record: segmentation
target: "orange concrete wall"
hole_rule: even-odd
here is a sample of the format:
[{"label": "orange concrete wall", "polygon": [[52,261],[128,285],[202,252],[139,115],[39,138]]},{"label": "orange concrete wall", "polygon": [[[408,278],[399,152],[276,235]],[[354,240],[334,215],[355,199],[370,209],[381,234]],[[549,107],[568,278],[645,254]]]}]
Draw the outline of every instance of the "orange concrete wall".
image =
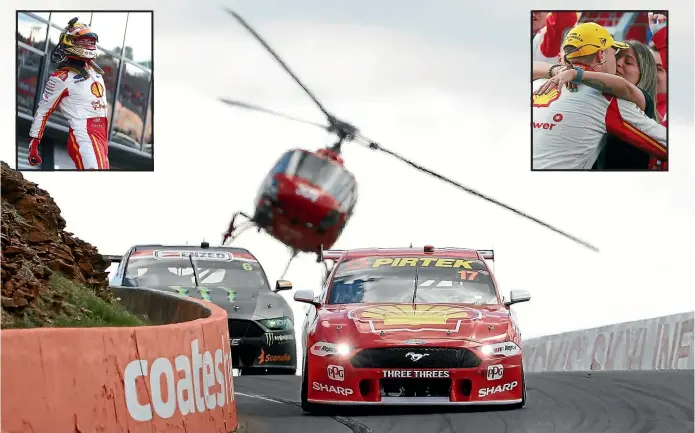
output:
[{"label": "orange concrete wall", "polygon": [[144,327],[114,328],[1,330],[1,420],[3,433],[45,433],[138,432],[157,433],[163,432],[226,433],[232,431],[237,424],[228,329],[226,311],[209,303],[203,302],[212,312],[211,317],[176,324]]}]

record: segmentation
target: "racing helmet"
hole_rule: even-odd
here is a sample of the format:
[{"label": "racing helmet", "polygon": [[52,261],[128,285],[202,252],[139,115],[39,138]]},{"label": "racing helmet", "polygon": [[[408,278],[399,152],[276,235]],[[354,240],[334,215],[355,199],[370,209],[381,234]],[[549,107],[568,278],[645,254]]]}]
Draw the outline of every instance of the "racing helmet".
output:
[{"label": "racing helmet", "polygon": [[64,31],[60,34],[58,44],[54,49],[51,55],[51,60],[55,63],[59,63],[63,61],[68,57],[83,60],[92,60],[96,58],[96,45],[98,41],[98,35],[88,25],[77,22],[78,17],[71,19]]}]

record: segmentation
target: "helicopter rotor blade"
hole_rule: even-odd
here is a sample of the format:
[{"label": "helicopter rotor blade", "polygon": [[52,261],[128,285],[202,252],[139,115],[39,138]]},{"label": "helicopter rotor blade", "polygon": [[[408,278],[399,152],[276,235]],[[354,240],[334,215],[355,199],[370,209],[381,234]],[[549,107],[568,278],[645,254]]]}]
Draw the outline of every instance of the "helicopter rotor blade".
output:
[{"label": "helicopter rotor blade", "polygon": [[289,120],[314,126],[329,131],[330,127],[319,123],[299,118],[292,116],[260,106],[241,101],[234,100],[225,98],[219,98],[220,101],[232,106],[265,113],[279,117]]},{"label": "helicopter rotor blade", "polygon": [[422,172],[430,175],[454,186],[468,193],[483,199],[489,202],[504,208],[516,214],[534,222],[581,245],[594,251],[599,253],[599,249],[595,246],[564,231],[506,204],[473,189],[465,186],[449,178],[424,167],[411,160],[383,147],[376,143],[361,135],[358,135],[358,143],[373,150],[377,150],[392,156]]},{"label": "helicopter rotor blade", "polygon": [[228,8],[224,9],[235,18],[248,32],[252,34],[255,38],[275,59],[283,68],[304,91],[313,101],[329,120],[332,123],[333,116],[328,111],[314,95],[293,72],[290,68],[272,48],[268,44],[240,15]]},{"label": "helicopter rotor blade", "polygon": [[[430,175],[454,186],[464,191],[497,205],[547,228],[585,247],[598,253],[599,249],[591,244],[536,218],[506,204],[426,168],[388,149],[382,147],[376,143],[361,135],[353,125],[341,121],[331,115],[313,94],[300,80],[280,57],[254,29],[240,16],[229,8],[224,8],[232,16],[254,36],[257,40],[276,60],[313,101],[326,116],[330,126],[319,125],[322,129],[337,133],[341,139],[347,137],[370,149],[377,150],[390,155],[420,171]],[[245,103],[240,103],[236,101],[222,100],[229,104],[270,114],[305,123],[320,125],[260,107]]]}]

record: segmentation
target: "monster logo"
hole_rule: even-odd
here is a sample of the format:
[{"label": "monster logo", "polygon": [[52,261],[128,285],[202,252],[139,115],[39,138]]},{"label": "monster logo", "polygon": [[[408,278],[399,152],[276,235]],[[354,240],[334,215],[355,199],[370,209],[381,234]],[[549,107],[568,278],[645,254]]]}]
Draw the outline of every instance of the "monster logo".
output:
[{"label": "monster logo", "polygon": [[397,304],[359,308],[350,312],[348,317],[359,321],[368,322],[372,332],[378,333],[382,332],[401,331],[417,332],[422,331],[448,331],[457,332],[460,328],[462,320],[476,318],[480,315],[478,311],[461,306],[439,305]]}]

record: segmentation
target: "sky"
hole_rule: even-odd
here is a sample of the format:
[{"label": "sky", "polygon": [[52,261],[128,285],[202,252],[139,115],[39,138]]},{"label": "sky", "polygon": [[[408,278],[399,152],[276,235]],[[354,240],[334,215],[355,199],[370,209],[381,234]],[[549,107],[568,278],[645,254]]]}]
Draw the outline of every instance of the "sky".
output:
[{"label": "sky", "polygon": [[[257,186],[283,151],[293,147],[315,149],[330,143],[325,131],[224,106],[217,96],[244,100],[320,122],[321,113],[253,38],[220,8],[226,5],[241,14],[265,37],[330,110],[388,148],[563,229],[601,248],[596,254],[552,232],[418,172],[388,157],[357,146],[345,146],[346,165],[358,178],[360,198],[354,215],[335,248],[423,245],[495,248],[495,271],[504,295],[511,289],[529,290],[532,301],[515,306],[524,338],[693,310],[691,267],[695,252],[695,153],[693,149],[693,3],[661,0],[657,7],[670,10],[670,171],[666,173],[530,173],[530,28],[528,4],[500,7],[498,3],[435,1],[425,8],[423,2],[386,0],[377,3],[363,0],[330,4],[316,0],[277,1],[94,1],[93,8],[155,8],[155,173],[29,173],[25,176],[50,192],[62,210],[70,231],[97,246],[103,254],[123,254],[133,243],[218,243],[234,211],[251,212]],[[290,252],[266,234],[249,231],[235,242],[257,255],[272,282],[280,276]],[[321,268],[311,256],[298,257],[286,276],[297,289],[320,289]],[[0,104],[5,139],[0,149],[2,160],[14,161],[14,105]],[[5,58],[14,58],[14,15],[4,14],[2,48]],[[80,8],[83,1],[13,1],[18,8]],[[535,9],[571,9],[573,1],[531,2]],[[622,0],[611,5],[616,8],[648,8],[654,3]],[[285,293],[300,324],[305,306],[291,301],[293,292]],[[14,82],[14,71],[9,65],[1,71],[4,82]],[[606,2],[584,1],[583,7],[598,9]],[[3,101],[12,98],[13,86],[3,88]]]}]

